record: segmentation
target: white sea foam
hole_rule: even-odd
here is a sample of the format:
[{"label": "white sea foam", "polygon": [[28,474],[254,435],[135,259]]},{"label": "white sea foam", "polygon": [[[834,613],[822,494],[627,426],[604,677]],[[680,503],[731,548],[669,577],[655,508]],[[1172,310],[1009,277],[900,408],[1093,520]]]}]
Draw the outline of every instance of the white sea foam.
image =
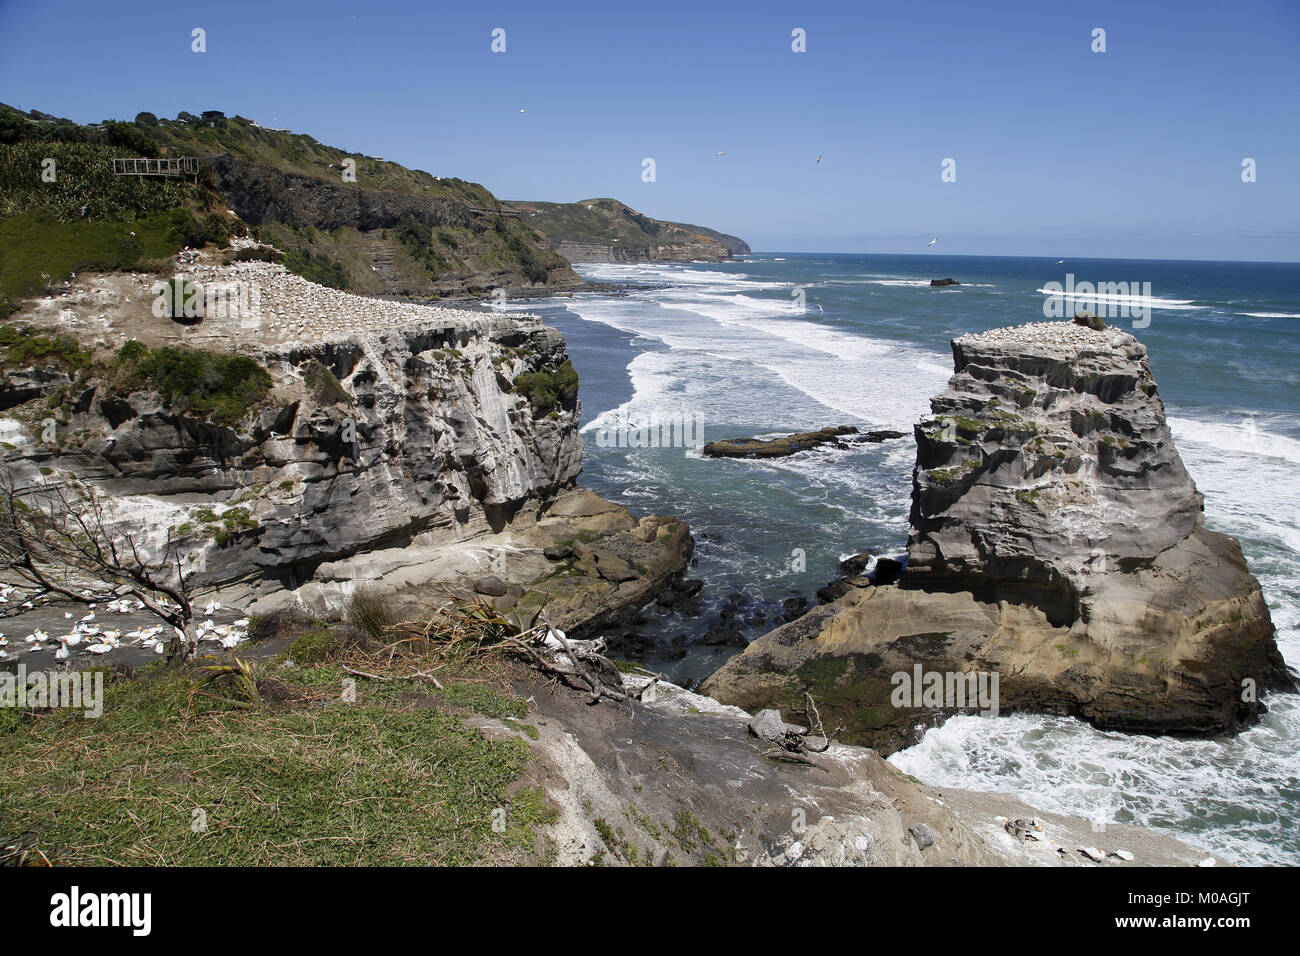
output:
[{"label": "white sea foam", "polygon": [[1070,292],[1044,287],[1036,290],[1039,294],[1066,299],[1108,303],[1130,307],[1151,308],[1180,311],[1201,309],[1205,307],[1196,304],[1193,300],[1179,300],[1136,294],[1107,293],[1093,292],[1088,293]]},{"label": "white sea foam", "polygon": [[1185,440],[1212,447],[1226,453],[1236,453],[1263,458],[1273,458],[1293,464],[1300,464],[1300,441],[1269,430],[1267,421],[1261,418],[1245,417],[1236,422],[1204,422],[1187,419],[1180,416],[1169,416],[1167,420],[1180,447]]},{"label": "white sea foam", "polygon": [[[879,426],[905,427],[926,411],[928,394],[943,387],[949,373],[933,353],[878,341],[807,320],[793,302],[747,294],[764,289],[793,287],[791,283],[751,281],[710,270],[652,267],[634,272],[603,268],[594,274],[644,280],[648,274],[660,274],[665,279],[691,276],[692,287],[659,289],[618,299],[576,298],[565,305],[581,318],[659,340],[673,351],[666,357],[638,356],[629,370],[634,386],[634,398],[621,409],[601,414],[599,427],[606,427],[620,410],[625,415],[670,411],[655,404],[672,394],[674,403],[724,424],[741,412],[782,410],[793,428],[830,423],[827,418],[846,418]],[[739,401],[734,389],[748,377],[730,372],[720,377],[715,370],[718,363],[750,363],[749,376],[760,369],[752,400]],[[814,403],[764,393],[779,381]],[[707,394],[721,383],[730,392],[718,401]],[[712,321],[683,322],[682,314],[692,314]]]},{"label": "white sea foam", "polygon": [[[1029,714],[992,720],[961,716],[927,732],[919,744],[891,756],[891,762],[929,784],[1013,792],[1032,805],[1108,823],[1127,822],[1161,828],[1239,864],[1295,864],[1300,861],[1300,836],[1291,817],[1299,795],[1300,759],[1293,742],[1300,737],[1300,697],[1272,695],[1264,721],[1239,736],[1201,741],[1104,733],[1072,719]],[[1300,488],[1294,474],[1300,443],[1268,429],[1265,419],[1253,431],[1240,425],[1198,421],[1177,416],[1169,418],[1182,458],[1205,497],[1208,526],[1238,536],[1251,554],[1251,565],[1260,580],[1276,627],[1279,648],[1291,666],[1300,665]]]},{"label": "white sea foam", "polygon": [[928,783],[1010,793],[1041,809],[1083,817],[1099,824],[1128,823],[1159,827],[1237,864],[1295,864],[1300,855],[1295,825],[1280,808],[1279,792],[1296,790],[1296,761],[1292,744],[1300,730],[1300,710],[1295,697],[1277,698],[1264,722],[1235,738],[1184,740],[1100,732],[1074,719],[1021,714],[994,719],[962,715],[926,732],[920,744],[890,756],[891,764]]}]

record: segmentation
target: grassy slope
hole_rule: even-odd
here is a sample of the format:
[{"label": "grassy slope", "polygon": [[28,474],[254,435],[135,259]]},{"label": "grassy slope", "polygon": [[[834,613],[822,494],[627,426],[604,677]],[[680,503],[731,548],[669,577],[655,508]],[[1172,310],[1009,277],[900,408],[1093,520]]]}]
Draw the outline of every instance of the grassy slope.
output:
[{"label": "grassy slope", "polygon": [[163,119],[157,127],[148,127],[144,130],[172,155],[211,156],[228,153],[253,162],[273,166],[285,172],[334,181],[340,181],[340,168],[344,159],[355,160],[358,187],[370,191],[391,191],[437,198],[453,198],[479,208],[494,210],[500,205],[492,194],[481,185],[453,178],[438,179],[426,171],[409,169],[398,164],[322,144],[307,134],[283,132],[255,126],[245,118],[233,117],[211,127]]},{"label": "grassy slope", "polygon": [[[158,271],[183,245],[224,240],[229,228],[211,209],[215,196],[204,186],[178,180],[140,179],[112,175],[111,158],[134,154],[130,148],[99,143],[30,139],[0,144],[0,317],[15,309],[20,299],[39,293],[77,271],[131,269]],[[38,136],[50,131],[27,121],[15,136]],[[52,169],[53,182],[41,176],[46,168]]]},{"label": "grassy slope", "polygon": [[[443,691],[405,675],[430,663],[378,653],[364,655],[341,634],[310,621],[296,626],[282,659],[253,664],[261,700],[254,706],[234,707],[229,689],[195,690],[204,672],[153,664],[137,677],[107,684],[102,718],[88,720],[78,711],[0,709],[0,751],[6,771],[0,778],[0,847],[24,842],[25,861],[69,864],[240,865],[470,864],[530,859],[535,853],[535,827],[555,818],[539,790],[524,785],[531,753],[523,739],[490,740],[465,722],[465,710],[499,718],[523,716],[526,705],[471,668],[460,666],[442,670]],[[345,659],[389,680],[356,679],[355,700],[347,700]],[[194,827],[196,809],[206,815],[206,829]],[[500,807],[505,810],[504,827],[492,827]]]},{"label": "grassy slope", "polygon": [[[411,296],[458,294],[472,274],[507,272],[522,282],[544,281],[549,270],[567,268],[566,260],[549,250],[533,230],[511,219],[497,220],[493,229],[444,226],[430,230],[421,226],[420,242],[402,241],[394,228],[370,239],[350,227],[327,232],[272,223],[261,229],[266,239],[295,254],[324,258],[338,265],[347,276],[343,287],[362,292],[398,292]],[[309,135],[284,132],[256,126],[242,117],[233,117],[208,126],[166,120],[147,131],[170,154],[208,156],[227,153],[286,172],[339,183],[344,159],[355,161],[357,188],[370,192],[394,192],[432,200],[451,199],[491,214],[501,211],[502,205],[484,186],[451,177],[437,178],[427,171],[407,169],[399,164],[321,144]],[[376,254],[392,261],[392,272],[380,277],[371,268]],[[290,258],[286,264],[313,279]]]}]

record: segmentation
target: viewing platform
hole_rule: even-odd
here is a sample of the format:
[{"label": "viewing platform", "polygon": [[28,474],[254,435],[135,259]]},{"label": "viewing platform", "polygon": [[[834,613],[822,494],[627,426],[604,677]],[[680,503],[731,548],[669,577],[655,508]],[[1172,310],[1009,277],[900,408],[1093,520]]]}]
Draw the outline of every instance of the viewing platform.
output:
[{"label": "viewing platform", "polygon": [[116,158],[112,160],[114,174],[121,175],[179,177],[187,175],[197,175],[199,171],[199,162],[197,158],[189,157],[171,158]]}]

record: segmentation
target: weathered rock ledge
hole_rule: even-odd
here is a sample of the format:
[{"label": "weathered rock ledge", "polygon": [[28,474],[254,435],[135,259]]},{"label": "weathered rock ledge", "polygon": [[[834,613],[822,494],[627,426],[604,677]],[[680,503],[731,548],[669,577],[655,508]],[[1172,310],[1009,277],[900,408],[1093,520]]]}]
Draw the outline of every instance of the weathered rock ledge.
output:
[{"label": "weathered rock ledge", "polygon": [[702,690],[744,708],[792,706],[809,690],[832,722],[848,726],[847,738],[891,752],[958,709],[952,695],[922,707],[893,706],[894,674],[921,669],[945,675],[998,674],[1001,714],[1017,710],[1073,715],[1104,728],[1150,733],[1210,734],[1243,729],[1265,710],[1258,693],[1296,687],[1276,647],[1267,606],[1235,539],[1204,528],[1202,500],[1174,447],[1144,346],[1127,333],[1064,322],[1039,324],[962,337],[952,342],[956,372],[917,430],[907,571],[895,586],[851,588],[835,601],[760,638],[708,679]]},{"label": "weathered rock ledge", "polygon": [[[1007,795],[928,787],[899,771],[871,750],[836,743],[804,764],[776,761],[762,755],[769,745],[753,736],[749,713],[662,681],[638,703],[587,705],[586,697],[562,688],[540,689],[533,680],[522,680],[516,689],[530,699],[529,721],[539,734],[528,742],[542,766],[538,777],[560,817],[546,831],[556,864],[818,866],[1194,866],[1209,855],[1172,837],[1139,827],[1108,825],[1101,833],[1087,820],[1040,812]],[[511,721],[477,720],[486,733],[523,739]],[[623,679],[628,689],[642,689],[649,678],[628,674]],[[1012,824],[1036,823],[1026,836]],[[1084,855],[1083,849],[1100,850],[1100,861]]]}]

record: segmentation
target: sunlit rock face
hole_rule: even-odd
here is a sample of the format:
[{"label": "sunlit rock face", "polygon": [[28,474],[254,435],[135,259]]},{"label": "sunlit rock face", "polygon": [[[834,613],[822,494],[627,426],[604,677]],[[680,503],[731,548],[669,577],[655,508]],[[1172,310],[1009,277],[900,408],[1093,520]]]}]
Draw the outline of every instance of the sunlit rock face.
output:
[{"label": "sunlit rock face", "polygon": [[1200,495],[1176,452],[1144,347],[1130,334],[1059,321],[962,336],[953,342],[955,373],[917,429],[907,570],[896,585],[874,586],[862,578],[828,604],[758,639],[703,684],[705,693],[748,710],[797,707],[805,692],[814,695],[826,720],[848,727],[846,737],[888,751],[912,743],[920,730],[964,709],[943,698],[935,705],[896,700],[896,676],[916,668],[937,675],[996,675],[999,679],[998,712],[1031,711],[1074,715],[1105,728],[1158,733],[1213,734],[1250,725],[1265,711],[1258,692],[1295,687],[1277,649],[1267,605],[1235,539],[1205,528]]}]

